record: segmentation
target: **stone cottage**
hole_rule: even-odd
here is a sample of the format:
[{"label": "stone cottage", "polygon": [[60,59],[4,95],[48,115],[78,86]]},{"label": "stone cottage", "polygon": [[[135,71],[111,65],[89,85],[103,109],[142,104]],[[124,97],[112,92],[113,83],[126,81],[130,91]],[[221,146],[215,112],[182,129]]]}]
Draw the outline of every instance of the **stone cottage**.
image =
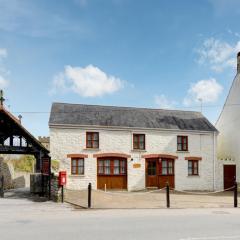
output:
[{"label": "stone cottage", "polygon": [[167,181],[172,188],[180,190],[216,190],[216,142],[218,131],[200,112],[155,109],[90,105],[57,103],[53,103],[49,122],[50,134],[50,147],[52,159],[60,160],[60,170],[67,170],[67,189],[86,189],[90,181],[95,189],[125,189],[129,191],[139,190],[147,188],[164,188]]}]

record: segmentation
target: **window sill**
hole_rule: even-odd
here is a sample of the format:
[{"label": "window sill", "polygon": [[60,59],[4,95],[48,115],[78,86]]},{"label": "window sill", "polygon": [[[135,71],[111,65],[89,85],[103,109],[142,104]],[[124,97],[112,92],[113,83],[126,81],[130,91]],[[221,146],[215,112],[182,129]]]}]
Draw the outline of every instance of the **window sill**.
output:
[{"label": "window sill", "polygon": [[80,177],[85,177],[85,174],[77,175],[71,175],[73,174],[69,175],[69,177],[77,178]]},{"label": "window sill", "polygon": [[145,149],[132,149],[131,152],[147,152],[147,150]]},{"label": "window sill", "polygon": [[187,177],[200,177],[199,173],[198,175],[187,175]]},{"label": "window sill", "polygon": [[189,153],[189,151],[181,151],[177,150],[176,153]]},{"label": "window sill", "polygon": [[121,176],[125,176],[128,174],[98,174],[98,176],[109,176],[114,177]]},{"label": "window sill", "polygon": [[100,151],[100,149],[98,148],[86,148],[82,150],[86,151]]}]

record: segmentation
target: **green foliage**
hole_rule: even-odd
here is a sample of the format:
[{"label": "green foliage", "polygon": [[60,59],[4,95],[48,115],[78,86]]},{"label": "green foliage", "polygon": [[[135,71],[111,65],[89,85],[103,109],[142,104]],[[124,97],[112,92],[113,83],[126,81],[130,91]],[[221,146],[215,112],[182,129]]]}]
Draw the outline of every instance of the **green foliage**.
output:
[{"label": "green foliage", "polygon": [[59,171],[59,160],[52,159],[51,161],[52,171],[57,172]]},{"label": "green foliage", "polygon": [[[8,162],[12,164],[14,168],[15,171],[27,172],[32,173],[30,172],[34,172],[34,168],[35,164],[36,161],[34,156],[28,155],[24,155],[19,157],[13,158],[5,158],[5,162]],[[59,170],[59,160],[53,159],[51,160],[52,170],[54,172],[58,172]]]},{"label": "green foliage", "polygon": [[29,155],[24,155],[26,156],[21,156],[20,158],[12,160],[13,165],[15,170],[18,171],[29,172],[33,172],[35,162],[35,158],[34,157]]}]

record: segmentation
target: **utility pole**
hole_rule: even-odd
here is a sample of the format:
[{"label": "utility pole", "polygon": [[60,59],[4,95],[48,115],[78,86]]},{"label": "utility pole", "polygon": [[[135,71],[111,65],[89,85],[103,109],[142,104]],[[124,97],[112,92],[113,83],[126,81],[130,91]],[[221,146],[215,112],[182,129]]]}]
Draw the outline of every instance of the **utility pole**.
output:
[{"label": "utility pole", "polygon": [[203,99],[201,98],[197,99],[200,101],[200,108],[202,114],[203,106]]}]

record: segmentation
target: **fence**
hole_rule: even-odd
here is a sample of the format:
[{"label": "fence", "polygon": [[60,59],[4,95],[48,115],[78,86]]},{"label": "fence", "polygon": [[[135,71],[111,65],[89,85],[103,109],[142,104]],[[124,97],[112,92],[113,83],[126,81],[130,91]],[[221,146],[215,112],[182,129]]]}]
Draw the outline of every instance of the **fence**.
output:
[{"label": "fence", "polygon": [[[131,209],[152,208],[188,208],[217,207],[227,208],[232,207],[238,207],[238,201],[237,184],[230,188],[223,191],[207,192],[197,192],[181,191],[170,188],[167,184],[165,188],[150,191],[132,192],[126,192],[93,190],[90,183],[87,188],[82,190],[65,190],[65,201],[74,205],[85,208],[104,209],[108,209],[127,208]],[[231,192],[228,190],[234,190]]]}]

